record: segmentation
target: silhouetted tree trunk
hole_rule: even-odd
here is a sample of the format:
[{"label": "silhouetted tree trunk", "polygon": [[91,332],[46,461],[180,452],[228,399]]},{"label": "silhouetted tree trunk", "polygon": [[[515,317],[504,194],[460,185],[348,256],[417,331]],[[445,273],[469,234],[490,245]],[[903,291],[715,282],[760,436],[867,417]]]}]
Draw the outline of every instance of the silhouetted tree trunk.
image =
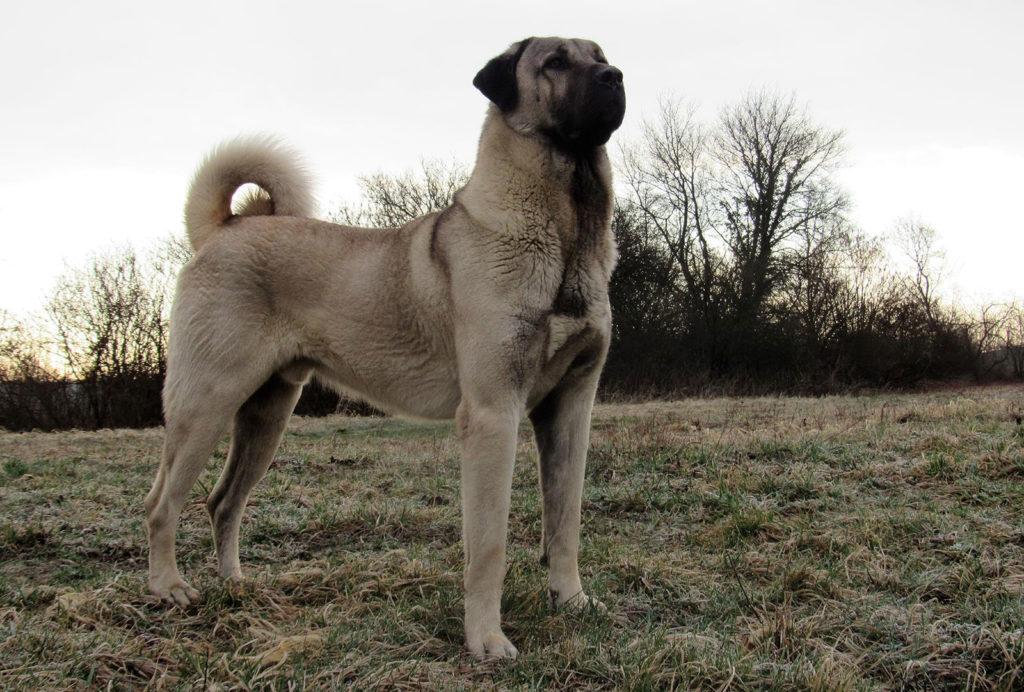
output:
[{"label": "silhouetted tree trunk", "polygon": [[794,97],[787,100],[759,91],[724,111],[715,138],[715,151],[720,173],[716,201],[723,211],[719,231],[730,252],[732,279],[729,283],[736,319],[742,325],[757,319],[765,302],[786,276],[785,244],[798,234],[810,235],[814,230],[834,228],[835,219],[846,209],[846,198],[830,177],[843,153],[842,132],[826,130],[814,124],[797,109]]}]

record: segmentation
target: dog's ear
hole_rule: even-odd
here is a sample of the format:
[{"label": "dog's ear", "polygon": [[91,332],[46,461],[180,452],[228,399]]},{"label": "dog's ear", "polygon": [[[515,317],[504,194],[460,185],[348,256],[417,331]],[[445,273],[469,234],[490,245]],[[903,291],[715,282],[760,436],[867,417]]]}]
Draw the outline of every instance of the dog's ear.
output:
[{"label": "dog's ear", "polygon": [[532,39],[528,38],[510,47],[508,51],[492,59],[478,72],[473,81],[473,85],[495,104],[503,112],[508,112],[514,110],[518,103],[518,90],[516,76],[516,69],[521,56]]}]

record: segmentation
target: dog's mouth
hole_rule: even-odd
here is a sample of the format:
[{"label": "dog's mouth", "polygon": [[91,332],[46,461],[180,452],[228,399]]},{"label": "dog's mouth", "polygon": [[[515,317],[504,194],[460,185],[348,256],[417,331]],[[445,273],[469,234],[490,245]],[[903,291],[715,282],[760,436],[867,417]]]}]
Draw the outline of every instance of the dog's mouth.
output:
[{"label": "dog's mouth", "polygon": [[624,95],[621,91],[603,99],[604,103],[596,104],[585,110],[585,117],[577,120],[566,123],[558,129],[556,137],[569,145],[574,149],[583,149],[600,147],[608,142],[611,136],[621,125],[624,119],[625,107]]},{"label": "dog's mouth", "polygon": [[592,131],[595,139],[601,139],[600,144],[605,144],[613,132],[619,128],[624,120],[625,106],[625,99],[624,94],[621,90],[611,98],[611,103],[605,108],[596,113]]}]

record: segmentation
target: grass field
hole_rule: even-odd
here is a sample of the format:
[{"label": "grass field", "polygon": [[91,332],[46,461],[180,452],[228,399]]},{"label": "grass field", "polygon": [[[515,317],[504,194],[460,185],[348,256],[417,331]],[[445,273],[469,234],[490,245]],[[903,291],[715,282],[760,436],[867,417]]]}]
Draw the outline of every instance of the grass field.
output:
[{"label": "grass field", "polygon": [[463,652],[458,453],[451,426],[362,418],[294,419],[268,477],[255,492],[243,523],[242,560],[251,580],[230,586],[218,583],[203,500],[225,458],[225,440],[193,492],[178,535],[183,574],[204,593],[200,606],[187,610],[164,607],[145,593],[146,543],[141,504],[158,462],[161,430],[0,434],[0,689],[671,689],[1023,689],[1024,672],[1024,388],[1000,387],[924,394],[814,399],[724,399],[599,406],[595,415],[584,505],[581,569],[588,590],[607,604],[610,612],[547,612],[543,569],[539,564],[540,506],[531,433],[521,430],[510,529],[509,567],[504,594],[505,631],[521,651],[515,662],[477,662]]}]

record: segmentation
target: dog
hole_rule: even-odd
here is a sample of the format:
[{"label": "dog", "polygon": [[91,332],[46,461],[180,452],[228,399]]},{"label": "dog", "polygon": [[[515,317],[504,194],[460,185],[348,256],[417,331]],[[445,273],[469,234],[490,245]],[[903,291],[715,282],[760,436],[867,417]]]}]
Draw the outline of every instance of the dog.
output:
[{"label": "dog", "polygon": [[[613,201],[611,171],[604,145],[625,117],[623,72],[608,64],[599,45],[580,39],[532,38],[516,43],[482,67],[472,83],[489,99],[474,170],[449,207],[392,230],[342,227],[310,218],[313,204],[308,177],[291,153],[271,139],[237,139],[214,150],[194,174],[184,217],[194,256],[181,271],[172,310],[164,392],[165,436],[161,465],[145,502],[149,544],[149,589],[164,600],[183,606],[196,602],[200,594],[181,578],[175,559],[175,531],[184,502],[219,438],[231,428],[228,462],[207,500],[221,577],[239,580],[238,529],[248,495],[269,467],[302,387],[313,377],[389,411],[424,419],[455,419],[461,451],[466,646],[477,657],[514,657],[518,652],[500,629],[500,599],[505,571],[507,525],[518,427],[525,414],[531,419],[538,448],[543,508],[541,559],[549,568],[548,595],[553,606],[599,604],[583,592],[577,565],[582,490],[592,408],[612,329],[607,286],[617,257],[610,225]],[[246,182],[261,189],[232,214],[232,195]]]}]

